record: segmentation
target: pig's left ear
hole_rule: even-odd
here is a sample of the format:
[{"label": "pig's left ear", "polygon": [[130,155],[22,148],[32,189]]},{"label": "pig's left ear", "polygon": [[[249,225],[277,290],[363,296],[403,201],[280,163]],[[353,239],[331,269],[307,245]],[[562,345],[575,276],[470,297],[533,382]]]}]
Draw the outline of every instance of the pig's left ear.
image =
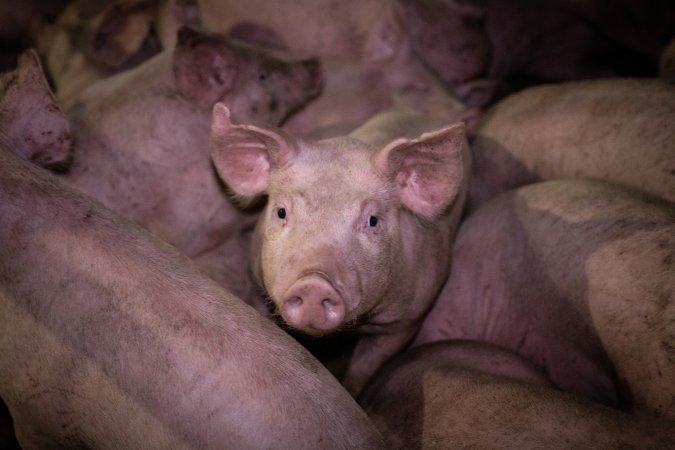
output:
[{"label": "pig's left ear", "polygon": [[253,125],[233,125],[230,120],[230,113],[223,103],[217,103],[213,109],[210,142],[212,160],[217,171],[224,182],[237,194],[243,197],[255,196],[266,191],[269,183],[269,172],[274,168],[283,167],[291,163],[296,154],[296,148],[292,138],[279,129],[258,127]]},{"label": "pig's left ear", "polygon": [[395,183],[401,201],[406,207],[414,212],[429,218],[441,213],[455,198],[462,183],[463,174],[462,148],[465,132],[464,123],[457,123],[442,129],[424,134],[415,139],[401,138],[390,143],[373,155],[372,161],[377,170]]},{"label": "pig's left ear", "polygon": [[9,138],[9,149],[25,159],[44,167],[61,168],[69,162],[71,147],[69,124],[58,104],[48,84],[38,56],[34,49],[29,49],[20,56],[16,70],[0,75],[0,129],[6,138]]}]

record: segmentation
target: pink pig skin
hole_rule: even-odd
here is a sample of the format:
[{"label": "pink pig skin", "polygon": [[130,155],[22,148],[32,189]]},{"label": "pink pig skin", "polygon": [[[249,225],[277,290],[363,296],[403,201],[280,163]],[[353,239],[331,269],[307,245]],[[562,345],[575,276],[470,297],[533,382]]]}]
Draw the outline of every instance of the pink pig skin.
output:
[{"label": "pink pig skin", "polygon": [[232,125],[227,108],[218,103],[214,108],[211,141],[214,163],[224,181],[240,196],[268,195],[267,205],[259,220],[253,240],[252,266],[258,283],[264,287],[283,319],[291,326],[311,334],[323,334],[354,326],[364,334],[357,345],[345,378],[347,388],[355,394],[383,361],[405,346],[415,332],[420,320],[436,296],[449,270],[450,248],[465,198],[469,161],[462,123],[450,125],[440,120],[394,111],[379,114],[348,136],[312,141],[292,137],[281,130],[250,125]]},{"label": "pink pig skin", "polygon": [[571,177],[594,177],[620,182],[675,201],[675,89],[672,83],[657,79],[616,79],[578,81],[533,87],[507,97],[488,110],[478,122],[471,143],[474,160],[469,207],[473,209],[497,194],[535,181]]},{"label": "pink pig skin", "polygon": [[510,349],[533,363],[559,388],[595,401],[634,412],[675,419],[675,365],[673,361],[675,341],[675,209],[672,203],[617,184],[592,179],[568,179],[532,184],[504,194],[485,204],[462,222],[453,250],[452,271],[439,298],[425,320],[416,339],[416,344],[452,339],[480,340]]},{"label": "pink pig skin", "polygon": [[602,406],[552,388],[545,378],[524,359],[506,349],[475,341],[441,341],[407,351],[388,362],[365,389],[359,400],[387,440],[388,447],[398,449],[498,448],[503,449],[584,448],[671,448],[675,446],[675,425],[673,421],[629,414]]},{"label": "pink pig skin", "polygon": [[17,437],[23,448],[341,448],[381,448],[380,437],[354,400],[312,356],[269,321],[197,271],[196,267],[176,250],[87,197],[65,186],[61,180],[1,149],[0,158],[0,393],[13,416]]}]

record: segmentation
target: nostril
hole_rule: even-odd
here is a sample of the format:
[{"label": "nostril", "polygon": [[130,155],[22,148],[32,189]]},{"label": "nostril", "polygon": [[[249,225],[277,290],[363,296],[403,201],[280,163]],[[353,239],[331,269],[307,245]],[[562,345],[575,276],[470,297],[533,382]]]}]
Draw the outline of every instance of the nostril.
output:
[{"label": "nostril", "polygon": [[298,296],[296,296],[289,298],[286,302],[289,306],[294,307],[298,307],[302,305],[303,304],[303,300],[302,298]]},{"label": "nostril", "polygon": [[334,306],[334,302],[330,299],[328,298],[326,298],[322,300],[322,304],[324,308],[329,308],[333,306]]}]

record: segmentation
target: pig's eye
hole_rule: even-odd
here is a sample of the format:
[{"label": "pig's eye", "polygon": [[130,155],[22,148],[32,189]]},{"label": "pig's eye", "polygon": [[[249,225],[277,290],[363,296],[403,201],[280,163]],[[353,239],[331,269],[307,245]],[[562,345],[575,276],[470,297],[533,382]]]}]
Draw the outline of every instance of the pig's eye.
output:
[{"label": "pig's eye", "polygon": [[287,215],[285,208],[278,208],[277,211],[277,217],[280,219],[285,219]]},{"label": "pig's eye", "polygon": [[367,226],[370,227],[375,227],[378,225],[379,221],[378,217],[371,215],[367,217]]}]

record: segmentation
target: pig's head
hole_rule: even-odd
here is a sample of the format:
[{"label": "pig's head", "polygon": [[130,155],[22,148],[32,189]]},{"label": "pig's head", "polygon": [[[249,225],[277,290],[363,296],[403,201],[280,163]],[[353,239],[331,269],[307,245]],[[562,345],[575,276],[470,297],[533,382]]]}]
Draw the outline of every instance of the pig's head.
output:
[{"label": "pig's head", "polygon": [[454,0],[447,1],[425,0],[396,0],[396,4],[405,29],[407,30],[413,50],[417,55],[442,81],[451,86],[476,78],[487,69],[490,55],[490,43],[483,24],[483,11],[473,3]]},{"label": "pig's head", "polygon": [[372,145],[350,136],[312,142],[295,139],[278,129],[231,124],[227,108],[217,103],[213,112],[211,141],[213,161],[221,177],[236,194],[245,197],[266,194],[268,203],[258,223],[253,251],[253,270],[286,323],[309,334],[324,334],[351,325],[375,326],[394,323],[423,314],[428,306],[419,306],[420,301],[430,303],[450,269],[442,260],[450,255],[449,219],[451,206],[463,191],[463,125],[459,123],[411,138],[399,138],[382,145]]},{"label": "pig's head", "polygon": [[216,33],[204,33],[184,26],[179,32],[174,57],[174,80],[179,91],[185,96],[193,100],[202,108],[209,109],[218,101],[225,103],[231,110],[236,111],[235,119],[241,122],[263,122],[277,125],[291,112],[320,93],[322,86],[322,77],[319,62],[315,59],[296,61],[286,61],[275,55]]},{"label": "pig's head", "polygon": [[0,142],[7,148],[25,159],[45,167],[60,167],[66,165],[70,159],[71,143],[69,126],[65,116],[58,105],[45,77],[39,58],[34,50],[27,50],[19,59],[17,69],[0,75]]}]

